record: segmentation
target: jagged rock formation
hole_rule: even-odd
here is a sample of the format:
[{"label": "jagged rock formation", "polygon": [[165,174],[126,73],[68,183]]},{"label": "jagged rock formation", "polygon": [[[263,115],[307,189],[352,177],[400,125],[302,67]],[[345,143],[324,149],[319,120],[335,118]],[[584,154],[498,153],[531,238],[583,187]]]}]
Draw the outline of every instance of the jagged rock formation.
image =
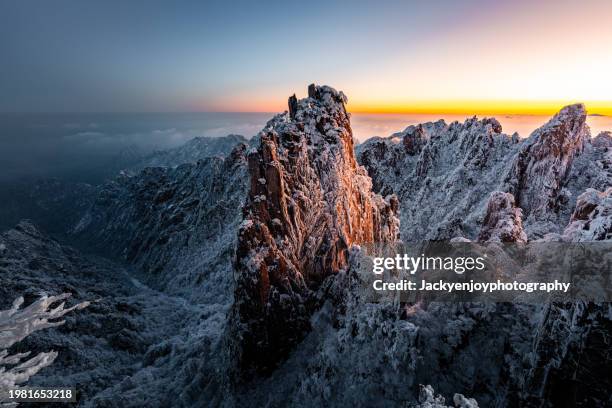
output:
[{"label": "jagged rock formation", "polygon": [[479,120],[472,118],[461,124],[457,122],[447,125],[443,120],[410,127],[387,138],[370,139],[358,147],[358,158],[372,177],[375,190],[387,194],[392,192],[399,195],[402,237],[406,241],[415,241],[425,239],[448,239],[459,236],[475,239],[480,229],[482,218],[490,193],[496,190],[501,176],[517,150],[518,138],[501,134],[501,125],[494,119]]},{"label": "jagged rock formation", "polygon": [[612,240],[612,186],[602,193],[593,189],[588,189],[578,197],[575,209],[570,220],[570,224],[565,229],[561,237],[565,241],[575,242],[592,241]]},{"label": "jagged rock formation", "polygon": [[[505,180],[504,190],[512,193],[515,197],[517,204],[533,222],[542,224],[550,220],[555,224],[562,207],[568,207],[571,192],[563,188],[567,183],[575,159],[584,149],[590,138],[590,134],[586,122],[586,111],[582,103],[565,107],[546,124],[537,130],[527,139],[522,143],[521,148]],[[533,231],[540,234],[537,227]]]},{"label": "jagged rock formation", "polygon": [[[241,218],[240,209],[244,201],[246,192],[246,145],[238,144],[227,158],[214,157],[201,160],[194,164],[187,163],[174,168],[147,168],[133,176],[123,175],[102,187],[93,205],[76,226],[74,233],[81,245],[116,259],[122,259],[137,267],[144,281],[167,292],[199,298],[215,295],[231,299],[231,264],[236,232]],[[226,293],[208,290],[208,286],[226,282]]]},{"label": "jagged rock formation", "polygon": [[604,131],[597,135],[593,140],[593,145],[600,148],[612,148],[612,132],[610,131]]},{"label": "jagged rock formation", "polygon": [[527,236],[523,230],[522,221],[522,210],[516,207],[514,198],[511,193],[493,192],[490,197],[487,207],[486,213],[478,240],[484,242],[527,242]]},{"label": "jagged rock formation", "polygon": [[583,104],[566,106],[546,124],[534,132],[522,145],[517,158],[513,164],[508,181],[509,185],[509,191],[514,194],[517,202],[529,215],[542,216],[558,208],[558,200],[563,183],[568,175],[575,155],[582,151],[587,140],[590,136],[586,122],[586,111]]},{"label": "jagged rock formation", "polygon": [[371,242],[392,242],[398,237],[397,204],[395,197],[384,198],[371,193],[371,182],[364,168],[358,165],[355,159],[352,132],[345,106],[346,96],[329,87],[311,85],[308,90],[309,97],[298,101],[295,96],[289,99],[289,112],[278,115],[270,121],[258,136],[259,145],[249,153],[249,173],[251,182],[248,201],[244,209],[244,220],[239,232],[236,266],[238,274],[233,320],[239,340],[236,348],[240,366],[243,372],[253,369],[269,372],[310,329],[310,316],[314,308],[314,292],[325,279],[342,269],[348,264],[348,249],[353,245]]},{"label": "jagged rock formation", "polygon": [[[442,121],[412,127],[388,138],[371,140],[358,147],[360,161],[366,166],[378,191],[395,192],[400,196],[403,238],[409,240],[409,233],[418,238],[467,237],[482,240],[525,242],[526,238],[568,241],[610,240],[609,190],[612,185],[610,137],[606,132],[591,140],[585,121],[586,115],[582,104],[563,108],[552,120],[523,141],[498,134],[481,124],[480,136],[467,134],[475,121],[451,125],[458,133],[451,133]],[[606,390],[611,382],[604,366],[608,364],[610,321],[607,305],[571,303],[564,305],[507,305],[508,311],[490,311],[478,317],[474,316],[477,304],[454,315],[448,307],[414,313],[420,319],[407,318],[419,328],[421,341],[435,343],[440,333],[426,333],[441,323],[461,322],[463,339],[469,333],[469,341],[442,347],[428,348],[427,361],[421,369],[435,367],[450,347],[449,361],[471,361],[472,346],[480,349],[480,367],[488,366],[487,382],[499,393],[506,386],[509,393],[504,399],[508,405],[555,406],[569,402],[601,407],[610,403]],[[507,319],[493,326],[513,328],[509,333],[495,332],[508,346],[501,355],[493,351],[491,340],[476,347],[477,338],[488,331],[482,327],[499,319]],[[474,395],[486,405],[492,403],[490,393],[477,391],[472,378],[467,376],[450,381]],[[436,383],[440,377],[424,375],[419,379],[424,383]],[[507,365],[500,372],[491,361],[504,360]],[[481,145],[467,152],[461,148],[471,143]],[[460,369],[446,367],[447,372],[456,375]],[[484,161],[478,153],[489,148]],[[503,378],[507,386],[492,385]],[[526,353],[530,356],[528,364],[521,361]],[[493,144],[482,136],[492,134]],[[451,389],[446,383],[442,388],[447,394]],[[473,160],[486,165],[475,167]],[[521,211],[528,217],[521,221]],[[406,149],[406,145],[419,147]]]},{"label": "jagged rock formation", "polygon": [[248,140],[244,136],[240,135],[231,134],[223,137],[197,137],[188,141],[183,145],[170,149],[156,151],[139,160],[133,165],[129,167],[130,172],[137,172],[147,167],[175,167],[181,164],[188,163],[195,163],[199,160],[211,157],[227,157],[237,144],[247,144]]},{"label": "jagged rock formation", "polygon": [[[67,326],[27,338],[22,347],[36,351],[63,349],[55,363],[33,378],[31,385],[77,385],[84,406],[119,406],[167,405],[220,404],[225,398],[223,392],[195,392],[208,383],[210,387],[223,387],[223,364],[216,360],[225,358],[220,342],[228,310],[233,300],[232,262],[237,230],[247,189],[245,146],[241,144],[226,158],[210,158],[173,168],[150,168],[132,176],[125,174],[93,191],[88,210],[70,212],[73,225],[78,224],[70,238],[83,249],[132,263],[129,269],[98,257],[84,257],[76,250],[56,243],[30,223],[23,222],[0,238],[0,298],[9,300],[15,293],[25,293],[27,303],[43,290],[51,293],[72,292],[77,299],[96,299],[92,306],[79,314],[79,320],[67,319]],[[132,277],[137,276],[157,287],[196,300],[199,304],[191,304],[183,297],[173,297],[149,288]],[[171,388],[185,391],[181,394],[165,392]]]},{"label": "jagged rock formation", "polygon": [[[609,406],[610,306],[578,303],[537,305],[514,304],[369,303],[357,270],[364,252],[358,245],[374,241],[391,242],[398,237],[398,206],[404,240],[449,238],[509,242],[540,239],[558,241],[610,240],[611,152],[609,133],[590,140],[580,105],[568,107],[526,140],[504,134],[495,118],[447,124],[442,121],[413,126],[390,137],[373,139],[358,147],[358,158],[370,174],[356,163],[345,96],[328,87],[311,87],[307,99],[289,99],[289,111],[273,118],[253,142],[253,149],[240,145],[227,157],[177,165],[200,154],[169,154],[165,168],[148,168],[103,185],[85,215],[79,214],[73,237],[81,247],[129,263],[124,267],[56,243],[27,221],[0,236],[0,309],[17,293],[25,293],[26,304],[44,290],[50,293],[72,292],[76,299],[98,299],[90,307],[65,320],[67,325],[28,337],[23,346],[35,351],[62,350],[56,362],[33,378],[33,385],[77,385],[87,406],[400,406],[419,402],[419,384],[435,384],[436,391],[451,401],[456,391],[475,398],[482,406],[556,406],[573,403],[594,406]],[[421,404],[443,404],[429,387],[421,397]],[[454,404],[468,407],[475,401],[459,396]],[[134,278],[139,276],[157,290],[145,286]],[[236,374],[253,382],[236,382]]]},{"label": "jagged rock formation", "polygon": [[[10,229],[23,219],[30,219],[47,233],[70,240],[69,232],[84,216],[100,192],[100,187],[92,184],[71,181],[55,178],[34,178],[0,184],[0,231]],[[222,137],[197,137],[176,148],[157,151],[145,156],[132,150],[123,152],[130,157],[117,158],[111,167],[116,169],[125,168],[123,177],[130,175],[134,176],[147,167],[169,167],[173,168],[186,163],[193,163],[213,157],[226,158],[238,144],[247,144],[247,139],[240,135],[229,135]],[[119,174],[118,170],[110,176],[112,180]]]},{"label": "jagged rock formation", "polygon": [[560,233],[569,220],[578,196],[588,187],[603,190],[612,184],[612,157],[605,133],[591,140],[586,122],[586,114],[583,104],[566,106],[546,124],[524,140],[504,135],[498,122],[493,119],[470,119],[462,124],[456,122],[450,125],[440,121],[410,127],[387,138],[373,138],[358,147],[358,158],[372,177],[375,190],[386,193],[395,192],[399,196],[402,234],[404,240],[465,238],[476,239],[486,214],[489,195],[496,190],[513,194],[517,207],[523,209],[525,233],[534,239],[552,232]]}]

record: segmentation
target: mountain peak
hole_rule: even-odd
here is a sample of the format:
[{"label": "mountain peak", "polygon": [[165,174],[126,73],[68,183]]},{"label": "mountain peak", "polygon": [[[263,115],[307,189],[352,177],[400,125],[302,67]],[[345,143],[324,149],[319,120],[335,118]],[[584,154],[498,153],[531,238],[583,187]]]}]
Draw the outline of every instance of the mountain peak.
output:
[{"label": "mountain peak", "polygon": [[578,103],[576,104],[568,105],[564,107],[558,112],[544,125],[533,132],[530,137],[542,135],[553,137],[562,143],[572,143],[575,138],[581,138],[584,134],[584,130],[589,128],[586,124],[587,113],[584,104]]},{"label": "mountain peak", "polygon": [[575,104],[564,107],[544,125],[535,131],[531,135],[525,142],[515,159],[513,167],[508,178],[508,189],[515,197],[519,206],[523,208],[527,214],[538,214],[543,215],[557,212],[561,195],[561,190],[568,176],[575,157],[581,153],[590,137],[589,127],[586,123],[586,111],[583,104]]},{"label": "mountain peak", "polygon": [[564,106],[557,114],[557,116],[577,116],[586,115],[586,108],[584,104],[582,103],[574,103],[576,104],[572,104]]},{"label": "mountain peak", "polygon": [[315,292],[324,280],[348,266],[349,247],[365,243],[394,241],[398,237],[399,223],[396,217],[398,204],[395,197],[384,198],[372,193],[372,183],[364,168],[356,163],[349,116],[344,108],[345,96],[331,87],[310,85],[308,98],[297,100],[295,95],[289,98],[289,111],[272,119],[258,135],[258,143],[249,154],[250,191],[244,210],[244,221],[238,235],[236,262],[238,277],[235,298],[234,318],[235,338],[243,339],[236,346],[242,368],[267,372],[279,362],[310,328],[310,317],[314,309]]}]

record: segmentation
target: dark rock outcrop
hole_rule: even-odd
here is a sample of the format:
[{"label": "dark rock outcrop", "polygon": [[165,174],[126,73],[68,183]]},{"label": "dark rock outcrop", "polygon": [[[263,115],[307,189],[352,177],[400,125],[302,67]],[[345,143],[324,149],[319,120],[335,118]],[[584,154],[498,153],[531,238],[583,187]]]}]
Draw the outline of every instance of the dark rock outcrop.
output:
[{"label": "dark rock outcrop", "polygon": [[478,239],[479,241],[508,242],[527,242],[527,236],[523,230],[522,221],[522,210],[516,207],[512,194],[500,192],[493,192],[490,197],[487,207],[486,213]]},{"label": "dark rock outcrop", "polygon": [[529,215],[544,217],[549,213],[559,211],[559,202],[562,198],[561,190],[567,179],[575,156],[581,153],[589,137],[589,131],[586,122],[586,111],[582,103],[565,107],[546,124],[537,130],[523,143],[506,180],[508,184],[508,191],[513,194],[519,206]]},{"label": "dark rock outcrop", "polygon": [[[612,320],[609,312],[610,304],[578,301],[564,303],[558,302],[549,302],[542,307],[539,320],[534,330],[534,339],[523,387],[525,404],[529,406],[608,406],[612,402],[609,391],[612,386],[612,376],[609,369],[612,350],[610,335],[612,331]],[[572,242],[612,241],[612,186],[603,192],[589,189],[578,197],[576,206],[569,224],[562,235],[552,234],[545,236],[544,240]]]},{"label": "dark rock outcrop", "polygon": [[[246,145],[239,143],[226,159],[218,157],[207,158],[194,163],[183,164],[175,168],[147,168],[133,176],[123,175],[102,187],[93,205],[76,226],[74,235],[84,247],[110,257],[128,262],[136,267],[144,281],[156,288],[201,299],[212,294],[225,297],[224,302],[231,298],[231,268],[232,256],[235,246],[235,234],[241,219],[240,210],[244,202],[247,188],[246,161]],[[216,290],[209,290],[210,285],[217,285],[224,281],[227,293],[220,293]]]},{"label": "dark rock outcrop", "polygon": [[346,97],[330,87],[313,85],[309,89],[309,98],[290,102],[290,112],[278,115],[270,121],[258,136],[260,144],[248,154],[250,189],[242,226],[239,231],[236,267],[238,274],[233,317],[236,342],[235,350],[243,375],[253,370],[264,372],[271,370],[309,330],[311,314],[316,307],[313,294],[325,279],[347,266],[349,248],[353,245],[374,242],[392,242],[398,238],[397,201],[394,196],[385,199],[371,192],[371,181],[364,168],[358,165],[355,159],[352,132],[345,107]]}]

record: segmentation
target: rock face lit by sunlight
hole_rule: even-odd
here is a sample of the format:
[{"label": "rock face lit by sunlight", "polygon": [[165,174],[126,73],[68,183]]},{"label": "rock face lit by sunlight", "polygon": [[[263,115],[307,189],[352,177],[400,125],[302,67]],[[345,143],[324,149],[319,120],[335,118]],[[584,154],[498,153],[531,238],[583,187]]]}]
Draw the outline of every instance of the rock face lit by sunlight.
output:
[{"label": "rock face lit by sunlight", "polygon": [[140,157],[113,180],[87,188],[60,181],[27,186],[39,207],[34,220],[54,229],[54,239],[26,220],[0,235],[1,300],[18,291],[29,298],[42,290],[56,294],[69,290],[79,300],[97,300],[60,328],[51,328],[24,340],[35,353],[55,349],[61,344],[63,357],[30,378],[30,385],[79,385],[83,406],[346,406],[392,406],[406,401],[423,406],[490,406],[496,402],[558,401],[568,397],[563,384],[572,376],[593,373],[601,380],[580,382],[570,398],[597,407],[610,395],[602,357],[611,351],[598,340],[610,330],[611,320],[604,304],[405,304],[392,302],[370,303],[363,295],[356,270],[363,256],[359,243],[397,240],[398,229],[403,240],[482,240],[500,242],[559,242],[611,240],[612,140],[608,131],[592,137],[583,105],[567,106],[526,138],[505,133],[501,122],[493,118],[469,118],[461,122],[435,121],[398,127],[404,130],[354,146],[352,123],[344,108],[345,96],[332,88],[312,86],[306,99],[289,98],[289,110],[272,118],[256,138],[195,139],[182,146]]},{"label": "rock face lit by sunlight", "polygon": [[612,0],[555,1],[214,1],[0,1],[0,408],[37,404],[14,400],[7,391],[15,387],[72,389],[79,408],[322,407],[431,408],[612,407],[612,285],[612,27]]}]

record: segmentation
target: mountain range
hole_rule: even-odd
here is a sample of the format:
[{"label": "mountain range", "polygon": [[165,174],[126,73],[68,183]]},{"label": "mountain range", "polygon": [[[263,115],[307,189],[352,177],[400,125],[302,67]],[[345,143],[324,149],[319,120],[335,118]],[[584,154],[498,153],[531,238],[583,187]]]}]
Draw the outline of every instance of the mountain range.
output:
[{"label": "mountain range", "polygon": [[76,385],[82,406],[417,406],[428,407],[457,406],[510,407],[605,406],[612,403],[610,366],[612,321],[609,305],[580,302],[533,304],[511,303],[370,303],[361,295],[355,270],[363,244],[455,240],[490,242],[579,242],[612,240],[612,135],[607,131],[593,137],[586,123],[587,112],[583,104],[568,105],[526,139],[505,134],[496,118],[471,118],[462,123],[439,121],[413,125],[386,138],[375,137],[355,146],[345,95],[331,87],[310,85],[306,99],[288,98],[288,110],[273,117],[253,140],[233,135],[217,139],[197,138],[181,147],[139,158],[114,179],[97,186],[45,180],[19,192],[30,205],[24,209],[7,200],[0,210],[12,219],[31,217],[0,234],[0,310],[9,307],[14,294],[23,294],[29,302],[40,293],[70,292],[77,301],[91,301],[92,305],[69,316],[66,325],[33,335],[18,346],[26,350],[57,350],[60,357],[31,380],[30,385]]}]

